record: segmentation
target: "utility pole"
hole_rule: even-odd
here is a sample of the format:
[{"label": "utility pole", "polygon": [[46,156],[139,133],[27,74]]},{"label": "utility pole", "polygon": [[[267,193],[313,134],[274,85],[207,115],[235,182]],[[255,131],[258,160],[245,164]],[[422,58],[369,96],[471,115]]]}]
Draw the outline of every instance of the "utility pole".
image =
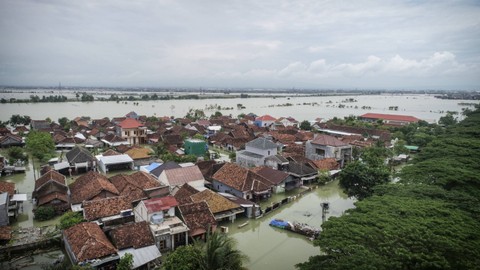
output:
[{"label": "utility pole", "polygon": [[321,202],[322,214],[322,224],[325,223],[326,219],[326,214],[328,213],[329,207],[329,202],[323,202],[322,204]]}]

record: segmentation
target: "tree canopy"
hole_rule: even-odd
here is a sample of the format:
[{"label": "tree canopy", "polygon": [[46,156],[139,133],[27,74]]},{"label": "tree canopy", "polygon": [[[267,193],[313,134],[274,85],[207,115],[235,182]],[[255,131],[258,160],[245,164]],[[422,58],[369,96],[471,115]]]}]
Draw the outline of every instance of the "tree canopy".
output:
[{"label": "tree canopy", "polygon": [[[337,218],[333,217],[323,224],[321,234],[313,243],[320,248],[320,254],[312,257],[306,262],[296,265],[300,270],[321,269],[480,269],[480,190],[480,154],[480,107],[474,111],[466,112],[467,117],[459,123],[452,125],[435,134],[432,130],[430,142],[415,156],[411,165],[404,167],[399,175],[401,179],[398,183],[392,183],[377,185],[370,189],[371,196],[355,203],[356,208],[347,210],[345,214]],[[415,128],[420,128],[416,123]]]},{"label": "tree canopy", "polygon": [[37,131],[31,131],[28,135],[26,139],[26,146],[33,156],[41,161],[45,161],[54,156],[54,152],[55,146],[53,139],[49,133]]}]

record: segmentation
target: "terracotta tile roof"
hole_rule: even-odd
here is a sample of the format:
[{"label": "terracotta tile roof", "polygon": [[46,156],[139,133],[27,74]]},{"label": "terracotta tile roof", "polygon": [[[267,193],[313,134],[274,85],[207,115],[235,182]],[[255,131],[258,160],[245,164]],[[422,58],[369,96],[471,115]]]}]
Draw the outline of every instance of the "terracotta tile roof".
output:
[{"label": "terracotta tile roof", "polygon": [[190,167],[185,167],[167,170],[163,171],[166,175],[167,180],[170,186],[178,186],[194,181],[200,180],[204,180],[204,178],[198,166],[188,166]]},{"label": "terracotta tile roof", "polygon": [[133,179],[137,186],[145,190],[162,186],[154,177],[145,172],[139,171],[129,175]]},{"label": "terracotta tile roof", "polygon": [[178,189],[174,195],[175,199],[177,200],[180,205],[191,203],[194,201],[191,199],[191,195],[198,193],[199,191],[194,188],[188,184],[184,184],[186,185],[183,185]]},{"label": "terracotta tile roof", "polygon": [[12,227],[8,226],[0,226],[0,240],[8,241],[11,240],[12,236]]},{"label": "terracotta tile roof", "polygon": [[268,183],[272,184],[268,180],[263,177],[236,164],[232,163],[227,163],[214,174],[212,178],[239,191],[250,191],[261,192],[270,189]]},{"label": "terracotta tile roof", "polygon": [[35,181],[35,190],[38,190],[41,186],[50,181],[54,181],[57,182],[62,185],[66,185],[65,178],[66,180],[65,176],[53,170],[50,170],[44,174]]},{"label": "terracotta tile roof", "polygon": [[65,193],[58,192],[54,192],[38,198],[38,206],[39,206],[50,203],[51,202],[54,200],[59,200],[65,203],[69,203],[67,194]]},{"label": "terracotta tile roof", "polygon": [[2,181],[0,181],[0,193],[6,192],[10,195],[8,196],[13,196],[15,193],[15,183],[8,182]]},{"label": "terracotta tile roof", "polygon": [[258,117],[254,120],[259,121],[276,121],[276,118],[273,117],[269,115],[265,115]]},{"label": "terracotta tile roof", "polygon": [[141,147],[134,147],[125,152],[125,153],[129,155],[132,159],[136,160],[137,159],[141,159],[150,158],[151,156],[152,151],[149,149]]},{"label": "terracotta tile roof", "polygon": [[114,186],[116,187],[119,192],[119,195],[127,197],[130,202],[135,202],[144,199],[148,197],[142,188],[138,187],[134,181],[129,175],[119,174],[114,176],[113,176],[109,179]]},{"label": "terracotta tile roof", "polygon": [[110,241],[108,239],[100,227],[95,223],[89,222],[85,222],[72,226],[64,231],[64,239],[70,246],[71,250],[74,255],[77,262],[82,262],[82,261],[105,257],[116,253],[117,251]]},{"label": "terracotta tile roof", "polygon": [[151,231],[149,225],[145,220],[141,222],[133,223],[123,225],[116,228],[111,231],[110,234],[113,243],[118,250],[129,248],[133,248],[137,249],[143,247],[154,245],[155,241]]},{"label": "terracotta tile roof", "polygon": [[173,207],[178,206],[178,203],[175,197],[171,196],[166,196],[166,197],[147,199],[149,200],[144,200],[143,202],[147,210],[147,213],[153,213],[168,210]]},{"label": "terracotta tile roof", "polygon": [[332,146],[335,147],[348,146],[348,144],[332,136],[320,134],[310,142],[318,145]]},{"label": "terracotta tile roof", "polygon": [[261,138],[257,138],[247,143],[246,146],[258,149],[266,150],[269,149],[276,149],[277,147],[277,145],[270,140],[266,139],[267,138],[259,137]]},{"label": "terracotta tile roof", "polygon": [[367,113],[360,116],[362,118],[379,119],[395,121],[412,122],[418,122],[420,119],[417,118],[412,116],[402,115],[383,114],[375,113]]},{"label": "terracotta tile roof", "polygon": [[85,219],[89,221],[93,221],[102,218],[117,215],[119,215],[121,211],[126,210],[132,209],[132,205],[130,201],[124,196],[117,197],[112,197],[90,201],[86,201],[83,203],[83,207]]},{"label": "terracotta tile roof", "polygon": [[190,230],[190,236],[195,236],[207,232],[209,228],[213,227],[217,225],[217,223],[215,219],[206,202],[202,200],[202,202],[180,205],[179,209],[185,223]]},{"label": "terracotta tile roof", "polygon": [[199,202],[203,201],[207,202],[208,205],[212,213],[214,214],[222,212],[239,208],[241,206],[208,189],[205,189],[205,190],[192,195],[191,194],[191,199],[195,202]]},{"label": "terracotta tile roof", "polygon": [[143,127],[143,124],[136,120],[137,119],[131,118],[126,118],[125,120],[121,121],[118,125],[123,129],[131,129],[136,128]]},{"label": "terracotta tile roof", "polygon": [[115,147],[117,151],[121,153],[126,153],[129,149],[130,151],[131,146],[129,146],[125,144],[120,144],[122,145],[119,145]]},{"label": "terracotta tile roof", "polygon": [[312,161],[316,166],[319,170],[335,170],[339,168],[340,166],[336,160],[335,158],[326,158],[320,160]]},{"label": "terracotta tile roof", "polygon": [[281,183],[290,176],[289,175],[289,174],[282,171],[271,169],[273,168],[267,167],[256,167],[251,169],[254,172],[261,176],[262,176],[267,179],[274,184],[277,185]]},{"label": "terracotta tile roof", "polygon": [[126,139],[124,139],[114,134],[110,134],[106,135],[103,139],[104,140],[111,143],[122,142],[126,142]]},{"label": "terracotta tile roof", "polygon": [[119,193],[115,186],[103,175],[92,171],[87,172],[87,173],[76,179],[74,183],[70,185],[71,197],[71,202],[74,204],[83,202],[85,200],[90,200],[95,198],[96,196],[105,191],[113,194],[118,195]]}]

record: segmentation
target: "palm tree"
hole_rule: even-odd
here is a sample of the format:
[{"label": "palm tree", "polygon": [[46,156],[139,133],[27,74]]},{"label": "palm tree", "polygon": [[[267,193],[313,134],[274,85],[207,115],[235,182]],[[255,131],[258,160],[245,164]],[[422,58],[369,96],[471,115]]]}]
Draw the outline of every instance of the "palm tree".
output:
[{"label": "palm tree", "polygon": [[196,241],[195,244],[202,252],[202,256],[198,256],[200,269],[205,270],[239,270],[246,269],[243,265],[243,263],[248,261],[248,257],[236,248],[236,240],[225,234],[214,232],[208,236],[206,242]]}]

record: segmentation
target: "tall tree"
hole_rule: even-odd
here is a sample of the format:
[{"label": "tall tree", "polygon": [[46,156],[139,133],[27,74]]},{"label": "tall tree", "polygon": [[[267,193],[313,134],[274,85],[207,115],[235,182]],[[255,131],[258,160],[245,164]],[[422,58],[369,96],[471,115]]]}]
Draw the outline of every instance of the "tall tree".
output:
[{"label": "tall tree", "polygon": [[28,135],[26,139],[26,146],[33,156],[41,161],[45,161],[54,156],[54,152],[55,146],[53,139],[49,133],[37,131],[31,131]]}]

